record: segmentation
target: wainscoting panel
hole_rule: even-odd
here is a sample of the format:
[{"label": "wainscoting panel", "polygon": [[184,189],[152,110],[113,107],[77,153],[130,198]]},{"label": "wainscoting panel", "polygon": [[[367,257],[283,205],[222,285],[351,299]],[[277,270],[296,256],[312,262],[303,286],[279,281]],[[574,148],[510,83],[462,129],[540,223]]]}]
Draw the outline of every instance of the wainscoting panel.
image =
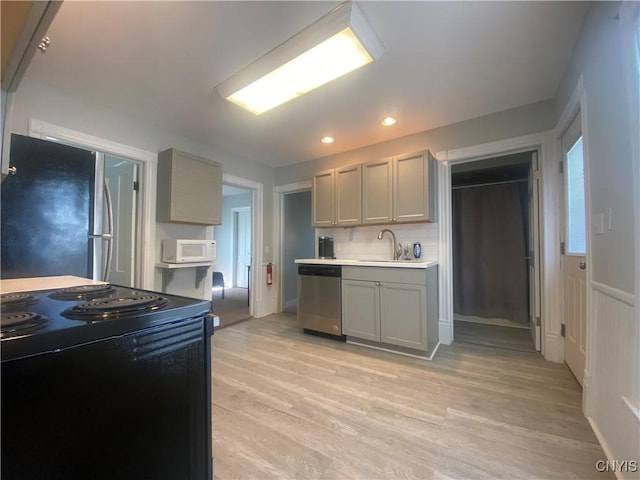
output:
[{"label": "wainscoting panel", "polygon": [[[602,445],[610,460],[637,460],[640,449],[640,418],[638,417],[640,364],[639,344],[638,340],[639,330],[638,320],[635,315],[633,296],[596,282],[592,282],[592,309],[591,344],[592,352],[588,361],[587,372],[589,378],[586,396],[587,405],[586,412]],[[639,472],[617,472],[619,478],[639,478]]]}]

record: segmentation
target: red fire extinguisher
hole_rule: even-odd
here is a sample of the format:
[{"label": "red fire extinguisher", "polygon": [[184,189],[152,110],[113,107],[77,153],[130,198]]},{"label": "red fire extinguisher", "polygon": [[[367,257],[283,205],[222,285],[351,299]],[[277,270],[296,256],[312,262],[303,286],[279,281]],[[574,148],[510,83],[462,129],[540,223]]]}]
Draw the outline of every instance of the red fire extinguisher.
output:
[{"label": "red fire extinguisher", "polygon": [[273,267],[272,263],[268,263],[267,265],[266,272],[266,281],[267,285],[272,285],[273,281]]}]

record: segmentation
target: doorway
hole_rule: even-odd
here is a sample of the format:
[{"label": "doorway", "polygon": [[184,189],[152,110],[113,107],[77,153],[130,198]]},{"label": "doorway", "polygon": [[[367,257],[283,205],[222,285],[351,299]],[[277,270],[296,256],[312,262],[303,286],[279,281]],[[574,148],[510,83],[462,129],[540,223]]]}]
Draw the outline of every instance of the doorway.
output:
[{"label": "doorway", "polygon": [[311,225],[312,202],[311,191],[303,191],[284,194],[282,201],[282,212],[284,220],[282,226],[282,303],[284,312],[297,313],[297,266],[294,259],[307,258],[313,258],[315,254],[315,230]]},{"label": "doorway", "polygon": [[109,261],[109,270],[108,278],[110,282],[120,285],[133,287],[135,285],[136,243],[137,219],[138,165],[132,161],[111,155],[104,155],[104,180],[106,187],[105,191],[110,195],[110,202],[104,202],[103,223],[111,223],[112,236],[110,250],[107,254]]},{"label": "doorway", "polygon": [[217,259],[214,269],[212,288],[213,311],[220,319],[220,328],[251,318],[250,310],[252,254],[253,194],[252,190],[224,183],[223,190],[222,224],[214,228],[214,237],[216,241]]},{"label": "doorway", "polygon": [[234,274],[232,282],[233,287],[248,289],[251,263],[251,211],[250,207],[233,208],[233,233],[234,265]]},{"label": "doorway", "polygon": [[[563,280],[564,320],[565,334],[565,362],[581,385],[584,385],[584,372],[586,363],[587,307],[587,246],[588,242],[586,210],[585,167],[580,111],[561,138],[562,153],[563,201],[562,219],[563,223],[561,249]],[[598,235],[604,232],[604,213],[594,216],[593,234]]]},{"label": "doorway", "polygon": [[452,232],[453,262],[453,307],[454,333],[456,341],[529,352],[540,350],[539,305],[538,266],[537,153],[531,151],[454,165],[451,169]]}]

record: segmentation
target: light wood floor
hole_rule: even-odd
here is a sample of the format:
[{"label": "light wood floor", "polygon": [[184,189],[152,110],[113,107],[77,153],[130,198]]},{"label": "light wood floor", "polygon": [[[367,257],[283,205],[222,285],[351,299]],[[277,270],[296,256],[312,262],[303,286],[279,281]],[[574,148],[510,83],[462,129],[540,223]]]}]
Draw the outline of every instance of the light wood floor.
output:
[{"label": "light wood floor", "polygon": [[541,355],[469,345],[441,346],[433,362],[401,356],[302,334],[296,326],[294,314],[252,319],[215,332],[214,338],[212,382],[214,460],[216,479],[350,479],[518,479],[570,479],[613,478],[595,471],[595,461],[606,458],[581,411],[581,390],[565,365],[543,361]]},{"label": "light wood floor", "polygon": [[219,287],[212,288],[213,310],[215,314],[219,316],[220,322],[219,328],[223,328],[241,321],[251,318],[248,302],[248,290],[245,288],[236,288],[229,287],[225,289],[225,298],[222,300],[222,289]]},{"label": "light wood floor", "polygon": [[529,330],[494,325],[463,321],[454,320],[454,342],[459,343],[459,342],[483,345],[498,348],[503,348],[528,352],[536,352],[535,347]]}]

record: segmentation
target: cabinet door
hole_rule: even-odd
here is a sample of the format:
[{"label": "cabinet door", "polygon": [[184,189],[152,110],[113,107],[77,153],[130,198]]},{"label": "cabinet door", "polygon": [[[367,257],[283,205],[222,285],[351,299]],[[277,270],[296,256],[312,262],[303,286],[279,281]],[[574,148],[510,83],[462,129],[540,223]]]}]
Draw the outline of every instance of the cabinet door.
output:
[{"label": "cabinet door", "polygon": [[379,297],[379,288],[376,282],[342,279],[342,312],[343,334],[367,340],[380,342],[380,320]]},{"label": "cabinet door", "polygon": [[363,216],[362,223],[366,224],[371,223],[377,224],[382,223],[388,223],[392,221],[392,159],[386,159],[379,161],[366,163],[362,166],[363,186]]},{"label": "cabinet door", "polygon": [[312,192],[312,225],[316,227],[330,227],[334,225],[335,219],[334,211],[335,205],[335,171],[333,169],[315,173],[313,177]]},{"label": "cabinet door", "polygon": [[430,177],[428,155],[424,152],[394,159],[394,202],[394,211],[393,215],[394,221],[401,222],[429,221],[433,219],[431,210],[435,208],[430,198],[431,190],[429,186]]},{"label": "cabinet door", "polygon": [[336,225],[344,226],[361,224],[362,216],[362,184],[361,165],[356,165],[337,169],[335,170],[335,197]]},{"label": "cabinet door", "polygon": [[426,300],[426,286],[383,282],[380,291],[380,305],[381,341],[390,344],[425,351],[427,350],[427,323]]},{"label": "cabinet door", "polygon": [[222,190],[222,166],[218,164],[199,157],[175,150],[171,149],[159,153],[158,164],[157,220],[161,222],[168,222],[189,223],[207,225],[216,225],[221,224]]}]

